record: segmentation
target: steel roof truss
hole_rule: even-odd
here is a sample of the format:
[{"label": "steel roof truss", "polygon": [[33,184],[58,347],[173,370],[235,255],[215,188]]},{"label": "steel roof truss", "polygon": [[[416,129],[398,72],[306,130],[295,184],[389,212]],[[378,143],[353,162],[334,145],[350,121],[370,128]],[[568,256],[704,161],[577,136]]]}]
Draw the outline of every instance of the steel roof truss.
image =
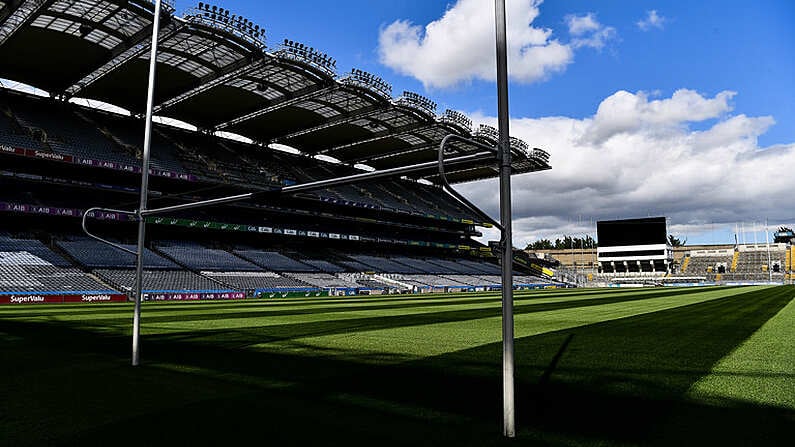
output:
[{"label": "steel roof truss", "polygon": [[21,2],[18,7],[13,10],[0,27],[0,46],[2,46],[5,42],[25,25],[35,18],[41,10],[48,8],[55,0],[29,0]]},{"label": "steel roof truss", "polygon": [[[377,160],[382,160],[398,156],[417,152],[430,151],[437,151],[438,147],[438,142],[433,142],[433,143],[417,147],[399,149],[399,150],[378,154],[374,154],[350,160],[351,163],[360,163],[367,164],[370,162]],[[447,148],[454,148],[456,154],[463,154],[468,151],[461,150],[459,142],[447,144]]]},{"label": "steel roof truss", "polygon": [[261,109],[233,119],[216,126],[216,130],[223,130],[235,126],[239,124],[273,112],[279,109],[293,105],[316,97],[341,87],[335,83],[319,90],[314,90],[301,94],[292,94],[287,96],[282,100]]},{"label": "steel roof truss", "polygon": [[[75,96],[107,75],[130,61],[135,59],[147,53],[151,46],[151,27],[149,26],[138,32],[135,37],[141,36],[140,40],[135,40],[131,39],[129,44],[118,50],[122,50],[101,66],[84,77],[66,90],[67,96]],[[185,25],[171,20],[161,31],[158,44],[162,43],[180,31]]]},{"label": "steel roof truss", "polygon": [[[372,116],[374,111],[378,111],[381,106],[377,104],[374,104],[359,110],[355,113],[337,117],[316,126],[290,133],[274,139],[274,142],[286,141],[295,138],[333,127],[338,125],[355,121],[359,119]],[[381,121],[376,119],[375,121]]]},{"label": "steel roof truss", "polygon": [[351,143],[325,148],[319,151],[318,154],[330,154],[336,151],[378,141],[387,138],[399,138],[405,134],[411,134],[415,135],[429,143],[432,141],[414,133],[417,131],[435,124],[421,123],[416,123],[392,129],[392,131],[378,132],[377,134],[370,138]]},{"label": "steel roof truss", "polygon": [[221,71],[214,74],[203,79],[200,85],[163,102],[154,108],[154,113],[158,113],[163,110],[174,106],[197,95],[210,90],[215,87],[223,84],[228,81],[245,76],[253,71],[262,67],[264,63],[263,59],[258,59],[252,62],[249,60],[241,61],[226,67]]},{"label": "steel roof truss", "polygon": [[[93,21],[90,16],[85,15],[77,16],[58,11],[49,10],[39,15],[32,23],[32,26],[36,26],[48,29],[52,29],[52,24],[58,19],[66,20],[78,25],[86,25],[92,28],[91,32],[83,37],[108,49],[112,49],[129,37],[118,30],[108,27],[103,21]],[[115,44],[110,46],[104,45],[96,41],[89,39],[89,36],[97,31],[100,31],[115,38]],[[48,24],[43,23],[47,17],[53,18]],[[81,34],[69,33],[78,36]]]}]

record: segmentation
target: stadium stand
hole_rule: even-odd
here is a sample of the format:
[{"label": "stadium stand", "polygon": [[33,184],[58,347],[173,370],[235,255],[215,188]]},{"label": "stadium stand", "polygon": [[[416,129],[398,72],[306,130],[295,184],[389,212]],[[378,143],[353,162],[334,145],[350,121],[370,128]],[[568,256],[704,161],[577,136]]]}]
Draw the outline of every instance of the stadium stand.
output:
[{"label": "stadium stand", "polygon": [[[167,119],[153,125],[150,205],[163,206],[341,176],[434,160],[440,140],[449,133],[494,144],[488,125],[473,133],[470,120],[449,110],[438,116],[433,101],[408,91],[394,98],[390,86],[377,76],[357,70],[338,75],[332,57],[291,41],[266,47],[260,35],[239,32],[191,8],[182,17],[166,7],[157,61],[159,73],[154,114]],[[0,78],[14,79],[50,93],[45,97],[0,87],[0,231],[30,232],[39,236],[22,239],[0,237],[0,252],[10,253],[4,280],[13,288],[26,276],[32,287],[75,290],[75,286],[131,291],[133,256],[81,237],[79,218],[87,207],[98,206],[128,210],[137,207],[143,139],[144,85],[130,80],[139,79],[147,55],[146,27],[153,19],[149,0],[130,0],[117,9],[100,0],[81,0],[78,5],[44,1],[24,10],[25,17],[11,33],[0,20]],[[388,275],[424,275],[424,289],[436,284],[464,287],[500,270],[475,238],[482,218],[441,189],[436,169],[290,196],[274,194],[252,202],[147,219],[149,244],[145,254],[145,291],[246,291],[267,289],[324,288],[404,290],[411,286]],[[131,242],[135,220],[119,212],[95,212],[91,223],[113,240]],[[525,173],[549,168],[545,154],[515,140],[512,145],[514,173]],[[449,167],[447,173],[453,183],[496,177],[492,162],[475,161]],[[456,141],[449,151],[461,155],[479,152],[476,145]],[[32,255],[46,264],[19,264]]]}]

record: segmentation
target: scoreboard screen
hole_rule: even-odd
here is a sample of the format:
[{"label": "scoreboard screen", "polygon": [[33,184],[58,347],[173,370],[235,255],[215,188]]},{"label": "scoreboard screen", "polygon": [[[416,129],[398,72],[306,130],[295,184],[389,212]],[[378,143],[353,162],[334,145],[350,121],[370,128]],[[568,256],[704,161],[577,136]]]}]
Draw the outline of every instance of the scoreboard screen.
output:
[{"label": "scoreboard screen", "polygon": [[597,239],[599,247],[642,245],[663,244],[667,243],[667,226],[665,217],[601,221],[597,221]]}]

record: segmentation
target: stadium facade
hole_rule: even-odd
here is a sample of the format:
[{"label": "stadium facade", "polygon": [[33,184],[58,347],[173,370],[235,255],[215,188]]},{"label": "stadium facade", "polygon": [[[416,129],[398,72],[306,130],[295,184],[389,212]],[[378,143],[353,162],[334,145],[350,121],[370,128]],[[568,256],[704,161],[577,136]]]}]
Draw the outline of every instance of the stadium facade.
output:
[{"label": "stadium facade", "polygon": [[[477,242],[478,228],[490,226],[486,217],[463,205],[439,187],[438,171],[431,169],[406,177],[382,179],[285,197],[271,192],[284,186],[435,160],[441,139],[452,133],[496,147],[497,130],[483,124],[474,129],[471,119],[453,109],[438,114],[434,101],[409,91],[394,99],[390,85],[375,75],[356,69],[339,76],[332,56],[289,39],[274,46],[266,45],[264,28],[224,9],[202,3],[179,18],[170,7],[162,10],[154,113],[189,125],[157,124],[153,131],[150,206],[167,206],[246,192],[263,192],[258,200],[147,218],[150,225],[144,288],[152,299],[236,298],[257,295],[463,290],[499,287],[499,269],[489,247]],[[79,217],[87,207],[135,208],[141,168],[144,105],[154,5],[146,0],[0,1],[0,76],[50,92],[47,98],[4,88],[0,92],[0,292],[6,302],[70,301],[118,300],[131,290],[133,257],[81,237]],[[92,227],[120,243],[129,243],[135,234],[133,218],[120,212],[93,212]],[[511,137],[512,166],[515,174],[549,169],[549,154]],[[517,285],[531,287],[556,286],[542,262],[517,256]],[[446,167],[447,177],[453,183],[496,177],[495,163],[472,161]],[[478,147],[462,140],[449,144],[450,156],[478,153]],[[129,111],[122,113],[85,106],[88,98]],[[293,148],[293,153],[277,149],[282,146]]]}]

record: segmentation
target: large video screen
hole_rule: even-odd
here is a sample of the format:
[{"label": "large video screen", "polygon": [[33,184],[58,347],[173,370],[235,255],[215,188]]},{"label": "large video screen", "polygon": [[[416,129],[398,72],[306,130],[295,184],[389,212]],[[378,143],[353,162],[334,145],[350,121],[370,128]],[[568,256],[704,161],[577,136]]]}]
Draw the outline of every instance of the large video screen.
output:
[{"label": "large video screen", "polygon": [[667,242],[667,230],[665,217],[603,221],[597,221],[597,240],[599,247],[623,246],[638,245],[662,244]]}]

